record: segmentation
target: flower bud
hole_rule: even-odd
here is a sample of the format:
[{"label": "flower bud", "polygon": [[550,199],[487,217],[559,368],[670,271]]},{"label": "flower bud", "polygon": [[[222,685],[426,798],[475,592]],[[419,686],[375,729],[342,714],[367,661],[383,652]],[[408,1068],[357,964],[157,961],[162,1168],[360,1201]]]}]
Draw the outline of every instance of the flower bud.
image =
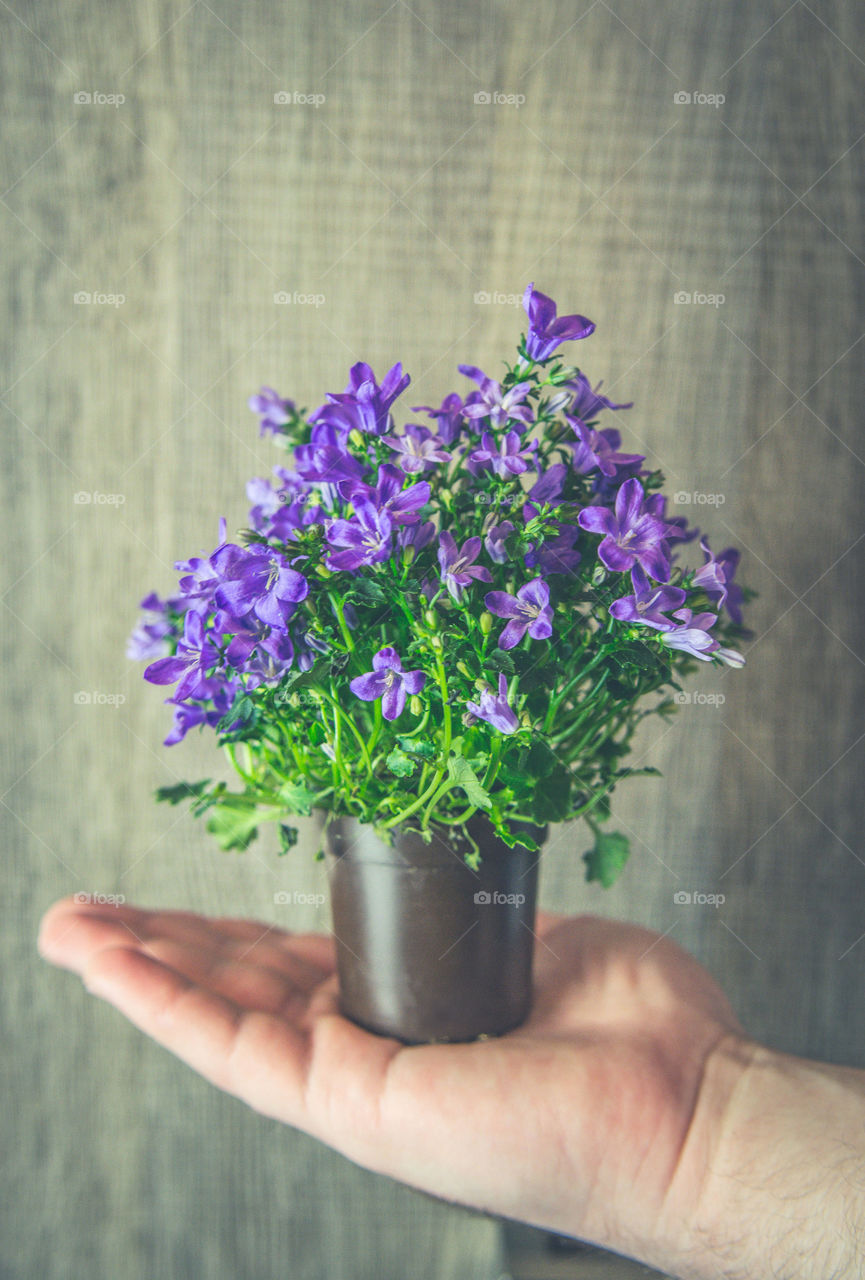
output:
[{"label": "flower bud", "polygon": [[411,713],[415,716],[421,716],[423,709],[423,705],[420,697],[416,695],[412,695],[409,700],[409,708]]},{"label": "flower bud", "polygon": [[349,433],[349,441],[357,447],[363,447],[365,443],[363,433],[357,428],[353,428]]},{"label": "flower bud", "polygon": [[443,647],[442,640],[439,635],[433,635],[430,639],[429,643],[434,650],[441,651]]},{"label": "flower bud", "polygon": [[316,571],[317,575],[324,579],[330,578],[333,574],[332,571],[322,564],[318,564]]},{"label": "flower bud", "polygon": [[424,620],[427,626],[436,631],[438,624],[438,618],[434,610],[430,609],[425,609],[423,616]]},{"label": "flower bud", "polygon": [[532,720],[528,710],[524,710],[520,716],[520,722],[523,727],[530,728],[532,724]]},{"label": "flower bud", "polygon": [[403,548],[403,563],[406,565],[410,565],[415,557],[416,549],[412,544]]},{"label": "flower bud", "polygon": [[457,670],[467,678],[472,679],[472,674],[464,661],[461,660],[457,662]]},{"label": "flower bud", "polygon": [[493,626],[493,617],[489,612],[485,611],[480,614],[479,623],[482,634],[486,636],[490,634]]}]

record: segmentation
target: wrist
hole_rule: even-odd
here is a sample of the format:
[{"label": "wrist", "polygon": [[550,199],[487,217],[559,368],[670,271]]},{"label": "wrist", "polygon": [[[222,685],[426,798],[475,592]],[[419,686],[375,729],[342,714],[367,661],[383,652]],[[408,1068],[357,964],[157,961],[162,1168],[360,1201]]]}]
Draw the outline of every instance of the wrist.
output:
[{"label": "wrist", "polygon": [[707,1060],[694,1114],[658,1225],[659,1262],[684,1280],[729,1277],[811,1280],[855,1280],[865,1247],[865,1191],[861,1171],[865,1155],[865,1073],[804,1060],[771,1050],[740,1035],[724,1036]]}]

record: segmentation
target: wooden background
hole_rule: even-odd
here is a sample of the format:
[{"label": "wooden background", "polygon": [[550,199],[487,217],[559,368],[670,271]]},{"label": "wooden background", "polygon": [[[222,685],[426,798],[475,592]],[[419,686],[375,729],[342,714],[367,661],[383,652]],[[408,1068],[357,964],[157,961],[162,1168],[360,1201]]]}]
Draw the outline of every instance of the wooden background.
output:
[{"label": "wooden background", "polygon": [[[1,1272],[4,1277],[202,1278],[497,1277],[503,1265],[497,1224],[396,1187],[220,1095],[35,955],[38,916],[58,896],[78,891],[326,928],[326,910],[276,906],[274,893],[323,889],[309,839],[283,862],[267,838],[245,856],[224,855],[188,816],[152,804],[153,787],[219,769],[210,740],[162,748],[170,714],[123,651],[141,596],[174,586],[173,560],[212,548],[219,514],[236,528],[245,519],[244,481],[277,461],[244,401],[263,382],[312,407],[363,357],[380,373],[400,358],[414,378],[405,404],[429,403],[461,385],[458,360],[496,369],[518,336],[523,313],[475,294],[521,294],[528,279],[598,324],[579,356],[588,374],[637,407],[623,419],[627,446],[649,454],[720,546],[742,546],[744,576],[760,593],[746,670],[695,678],[694,692],[724,694],[646,732],[638,754],[666,777],[636,781],[616,798],[617,821],[636,849],[621,886],[608,896],[581,881],[582,830],[558,829],[543,860],[543,903],[631,918],[670,933],[720,977],[749,1031],[787,1050],[865,1066],[865,847],[863,843],[863,480],[865,9],[848,3],[599,0],[526,6],[507,0],[330,4],[149,0],[137,4],[2,0],[0,233],[6,318],[1,371],[4,668],[2,997],[5,1015]],[[675,892],[724,893],[723,906],[676,905]],[[475,103],[482,92],[522,95],[521,105]],[[277,292],[325,297],[321,305],[273,302]],[[675,102],[675,94],[725,95],[724,104]],[[681,304],[677,292],[717,299]]]}]

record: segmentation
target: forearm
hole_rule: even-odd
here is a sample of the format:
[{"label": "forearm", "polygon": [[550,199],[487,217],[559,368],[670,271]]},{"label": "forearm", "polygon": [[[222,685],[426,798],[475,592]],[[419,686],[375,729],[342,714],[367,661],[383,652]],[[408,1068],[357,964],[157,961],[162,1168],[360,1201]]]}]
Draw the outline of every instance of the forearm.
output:
[{"label": "forearm", "polygon": [[655,1262],[685,1280],[856,1280],[861,1276],[865,1249],[865,1072],[803,1060],[729,1037],[710,1058],[692,1124],[664,1207]]}]

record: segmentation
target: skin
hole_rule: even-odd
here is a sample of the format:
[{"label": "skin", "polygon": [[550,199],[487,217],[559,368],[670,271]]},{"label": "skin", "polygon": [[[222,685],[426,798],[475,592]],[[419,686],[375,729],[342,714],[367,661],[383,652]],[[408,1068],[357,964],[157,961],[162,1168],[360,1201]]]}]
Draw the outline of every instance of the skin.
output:
[{"label": "skin", "polygon": [[[214,1084],[262,1113],[305,1131],[361,1165],[440,1197],[591,1241],[687,1277],[787,1275],[755,1261],[750,1271],[731,1268],[767,1248],[765,1225],[754,1222],[753,1242],[742,1229],[742,1205],[760,1205],[761,1161],[742,1135],[763,1123],[763,1141],[780,1163],[784,1143],[816,1139],[792,1131],[782,1090],[801,1091],[795,1060],[768,1053],[745,1035],[725,995],[706,971],[674,942],[642,927],[590,917],[538,916],[534,1008],[526,1024],[502,1037],[468,1044],[407,1047],[359,1028],[340,1015],[332,938],[318,934],[287,934],[271,925],[250,920],[210,919],[189,913],[77,904],[68,898],[52,906],[42,921],[39,944],[42,957],[79,975],[89,991],[115,1005],[128,1019]],[[850,1072],[830,1101],[839,1117],[851,1105],[865,1133],[865,1073]],[[817,1071],[816,1102],[834,1069],[802,1064]],[[726,1205],[735,1205],[738,1217],[731,1241]],[[826,1278],[830,1272],[799,1270],[788,1275]],[[737,1175],[747,1165],[754,1187]]]}]

